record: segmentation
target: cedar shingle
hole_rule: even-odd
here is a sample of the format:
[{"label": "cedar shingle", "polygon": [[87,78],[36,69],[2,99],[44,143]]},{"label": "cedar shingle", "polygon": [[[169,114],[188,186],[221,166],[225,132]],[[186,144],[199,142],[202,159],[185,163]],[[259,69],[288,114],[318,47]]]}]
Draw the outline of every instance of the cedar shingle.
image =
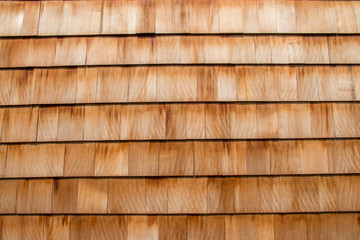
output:
[{"label": "cedar shingle", "polygon": [[87,178],[78,179],[77,211],[79,213],[107,213],[108,191],[108,179],[100,179],[92,178],[94,179]]},{"label": "cedar shingle", "polygon": [[16,108],[6,108],[3,113],[2,131],[2,135],[1,142],[8,142],[31,141],[36,141],[36,127],[38,119],[38,107],[18,107]]},{"label": "cedar shingle", "polygon": [[96,97],[97,77],[98,69],[96,68],[78,68],[76,71],[76,103],[82,103],[95,102]]},{"label": "cedar shingle", "polygon": [[188,105],[186,110],[187,118],[187,139],[204,139],[205,137],[205,104],[192,104]]},{"label": "cedar shingle", "polygon": [[111,67],[109,68],[102,68],[98,70],[98,74],[96,92],[96,102],[126,102],[128,99],[128,68],[117,68]]},{"label": "cedar shingle", "polygon": [[327,173],[329,172],[328,163],[327,146],[326,141],[299,141],[299,149],[300,157],[301,173],[304,174],[316,174]]},{"label": "cedar shingle", "polygon": [[157,97],[156,93],[157,89],[156,80],[156,68],[142,67],[129,67],[129,79],[128,102],[151,102],[156,101]]},{"label": "cedar shingle", "polygon": [[90,219],[90,225],[91,223],[90,232],[90,238],[91,240],[102,239],[127,239],[127,230],[128,224],[127,217],[125,216],[91,216]]},{"label": "cedar shingle", "polygon": [[87,38],[83,37],[79,38],[67,38],[57,39],[56,44],[55,65],[57,66],[72,65],[85,65],[86,57],[87,42]]},{"label": "cedar shingle", "polygon": [[177,105],[171,104],[166,104],[165,107],[166,116],[165,123],[165,138],[168,139],[186,139],[187,130],[186,113],[186,105],[181,104]]},{"label": "cedar shingle", "polygon": [[225,238],[225,223],[224,216],[188,216],[188,222],[187,235],[188,239],[197,239],[206,240],[204,239],[213,240],[224,240]]},{"label": "cedar shingle", "polygon": [[218,2],[219,16],[219,32],[222,33],[241,33],[243,30],[242,16],[243,14],[243,2],[241,1],[223,0],[219,0]]},{"label": "cedar shingle", "polygon": [[205,59],[205,63],[209,64],[210,63],[229,63],[231,59],[230,39],[228,37],[224,36],[208,36],[204,37],[204,43],[205,53],[204,55]]},{"label": "cedar shingle", "polygon": [[132,214],[137,213],[146,213],[146,190],[145,179],[109,179],[108,202],[108,213],[112,214],[117,213],[128,213]]},{"label": "cedar shingle", "polygon": [[235,67],[230,67],[226,66],[228,67],[218,67],[216,68],[217,72],[217,99],[215,98],[212,100],[225,101],[236,101],[237,89],[237,83],[235,71]]},{"label": "cedar shingle", "polygon": [[129,143],[96,143],[95,160],[95,176],[121,176],[128,175],[128,167],[129,147]]},{"label": "cedar shingle", "polygon": [[194,173],[194,142],[161,142],[159,149],[159,176],[178,176],[193,175]]},{"label": "cedar shingle", "polygon": [[18,180],[17,197],[17,202],[16,213],[19,214],[31,214],[29,213],[47,214],[51,213],[51,209],[52,189],[53,181],[52,179],[30,180],[24,179],[26,180]]},{"label": "cedar shingle", "polygon": [[128,171],[129,176],[158,176],[159,174],[158,166],[159,146],[160,142],[134,142],[129,144]]},{"label": "cedar shingle", "polygon": [[205,122],[206,128],[206,138],[209,139],[230,138],[230,106],[226,104],[209,104],[211,105],[206,105],[205,109],[206,111],[206,124]]},{"label": "cedar shingle", "polygon": [[256,138],[257,134],[257,122],[256,109],[256,105],[251,104],[232,104],[234,105],[230,105],[230,120],[231,134],[231,138]]},{"label": "cedar shingle", "polygon": [[95,162],[94,163],[95,149],[95,143],[84,143],[80,144],[66,144],[65,152],[64,171],[64,176],[95,176],[94,168]]},{"label": "cedar shingle", "polygon": [[58,127],[59,113],[59,109],[57,106],[56,108],[52,107],[43,107],[39,109],[38,129],[37,134],[37,141],[56,141],[58,136]]},{"label": "cedar shingle", "polygon": [[64,156],[65,148],[65,144],[43,144],[39,145],[9,145],[8,149],[6,166],[6,170],[5,177],[48,177],[63,176]]},{"label": "cedar shingle", "polygon": [[91,65],[109,65],[116,64],[117,58],[117,52],[118,39],[115,37],[96,37],[92,38],[89,38],[87,44],[87,53],[86,64]]},{"label": "cedar shingle", "polygon": [[162,240],[186,240],[187,238],[187,216],[178,216],[180,215],[174,216],[169,215],[167,216],[159,216],[159,239]]},{"label": "cedar shingle", "polygon": [[42,3],[41,8],[39,26],[39,35],[87,35],[96,34],[100,33],[100,26],[102,11],[102,3],[95,1],[93,2],[48,2]]},{"label": "cedar shingle", "polygon": [[136,34],[136,24],[137,10],[138,6],[137,1],[128,0],[126,1],[104,1],[103,6],[101,32],[103,34],[121,34],[119,33],[128,34]]},{"label": "cedar shingle", "polygon": [[34,69],[34,76],[35,86],[32,91],[31,100],[32,103],[46,104],[69,103],[75,103],[77,87],[76,78],[76,70],[72,69]]},{"label": "cedar shingle", "polygon": [[16,212],[16,205],[17,191],[18,181],[16,180],[3,180],[1,181],[0,182],[0,190],[1,188],[0,195],[0,213],[3,214],[15,214]]},{"label": "cedar shingle", "polygon": [[356,103],[351,104],[347,103],[334,103],[333,105],[335,125],[335,136],[338,137],[354,137],[358,136],[360,132],[360,128],[358,126],[360,115],[358,110],[360,105]]},{"label": "cedar shingle", "polygon": [[207,195],[208,197],[207,188],[207,178],[168,178],[168,213],[176,213],[180,212],[185,213],[207,213]]},{"label": "cedar shingle", "polygon": [[120,138],[120,114],[121,110],[120,105],[111,105],[103,106],[95,105],[93,106],[85,106],[84,127],[84,140],[116,140]]},{"label": "cedar shingle", "polygon": [[225,239],[238,239],[242,240],[251,239],[274,239],[274,222],[275,215],[237,215],[235,216],[225,216]]},{"label": "cedar shingle", "polygon": [[205,45],[204,38],[200,38],[195,36],[189,36],[187,37],[180,37],[180,60],[181,64],[192,63],[204,63],[205,61]]},{"label": "cedar shingle", "polygon": [[159,216],[129,216],[128,219],[128,238],[126,238],[130,240],[143,239],[158,239],[159,231],[159,220]]},{"label": "cedar shingle", "polygon": [[0,70],[0,81],[2,85],[2,86],[0,89],[0,105],[5,105],[9,104],[11,88],[12,88],[12,82],[13,70]]},{"label": "cedar shingle", "polygon": [[65,106],[63,107],[59,107],[59,111],[58,126],[57,124],[58,129],[57,140],[61,141],[72,140],[83,140],[84,120],[84,113],[85,109],[84,106],[79,106],[69,107]]},{"label": "cedar shingle", "polygon": [[[301,165],[299,151],[299,141],[275,141],[270,143],[270,161],[271,171],[270,169],[271,174],[299,174],[301,169],[300,167]],[[314,141],[310,143],[315,143]]]},{"label": "cedar shingle", "polygon": [[156,85],[157,95],[157,101],[161,102],[164,101],[196,101],[197,80],[198,74],[197,76],[198,68],[196,67],[188,67],[184,68],[180,67],[157,67],[157,81]]},{"label": "cedar shingle", "polygon": [[13,73],[11,87],[10,97],[9,104],[12,105],[23,104],[27,104],[31,103],[32,99],[32,90],[34,87],[35,79],[36,75],[34,70],[29,70],[25,71],[14,71]]},{"label": "cedar shingle", "polygon": [[8,216],[3,216],[2,229],[2,239],[21,239],[25,238],[34,239],[43,239],[43,234],[44,216],[28,216],[10,215]]},{"label": "cedar shingle", "polygon": [[234,186],[233,179],[231,178],[209,178],[207,182],[208,186],[208,213],[234,213]]},{"label": "cedar shingle", "polygon": [[5,175],[5,170],[7,158],[7,150],[8,146],[6,145],[0,145],[0,177],[4,177]]},{"label": "cedar shingle", "polygon": [[279,138],[311,138],[312,135],[311,128],[310,105],[311,104],[278,104],[278,108],[279,116],[278,115],[279,123]]},{"label": "cedar shingle", "polygon": [[137,2],[136,23],[136,33],[154,33],[155,31],[155,25],[156,7],[155,9],[156,4],[156,0],[136,0]]},{"label": "cedar shingle", "polygon": [[197,81],[196,96],[196,100],[199,101],[212,101],[217,100],[218,96],[218,72],[216,67],[203,67],[205,68],[200,68],[196,69]]},{"label": "cedar shingle", "polygon": [[190,1],[190,32],[195,33],[219,33],[218,8],[218,0],[200,0],[198,1]]},{"label": "cedar shingle", "polygon": [[67,213],[65,214],[73,213],[73,214],[77,213],[77,209],[78,187],[78,179],[65,178],[63,179],[54,179],[53,185],[52,198],[52,213]]},{"label": "cedar shingle", "polygon": [[1,8],[3,12],[3,17],[0,17],[0,19],[3,24],[3,26],[0,31],[0,36],[22,36],[35,35],[37,34],[39,18],[40,2],[1,2]]},{"label": "cedar shingle", "polygon": [[332,7],[335,9],[337,24],[337,32],[340,33],[358,33],[356,18],[354,7],[353,3],[351,2],[340,1],[336,1]]},{"label": "cedar shingle", "polygon": [[146,179],[146,212],[151,214],[156,213],[167,213],[168,209],[167,208],[168,199],[167,192],[167,179]]},{"label": "cedar shingle", "polygon": [[55,239],[53,240],[69,239],[70,235],[70,229],[69,225],[70,225],[69,221],[70,217],[68,216],[46,216],[44,219],[44,226],[43,230],[45,239]]},{"label": "cedar shingle", "polygon": [[178,32],[187,33],[191,30],[189,28],[190,24],[190,1],[186,0],[181,2],[174,0],[156,0],[156,14],[155,25],[156,23],[155,29],[156,33],[180,33]]},{"label": "cedar shingle", "polygon": [[154,63],[160,64],[165,63],[176,64],[180,63],[180,37],[178,36],[160,36],[155,39],[155,43],[156,53],[155,51],[156,57],[156,62],[151,62]]},{"label": "cedar shingle", "polygon": [[56,38],[38,39],[34,39],[36,38],[30,40],[29,47],[29,53],[27,61],[27,66],[54,66],[55,60],[55,56]]}]

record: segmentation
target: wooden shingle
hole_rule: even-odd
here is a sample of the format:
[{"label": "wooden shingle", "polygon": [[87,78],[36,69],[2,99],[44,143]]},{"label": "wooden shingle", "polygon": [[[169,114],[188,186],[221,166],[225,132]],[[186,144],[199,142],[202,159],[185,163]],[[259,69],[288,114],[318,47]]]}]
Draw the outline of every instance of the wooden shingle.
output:
[{"label": "wooden shingle", "polygon": [[13,71],[11,70],[0,70],[0,82],[2,83],[2,87],[0,90],[0,105],[5,105],[9,103],[10,98],[10,94],[11,90],[12,82]]},{"label": "wooden shingle", "polygon": [[52,200],[52,213],[77,213],[77,209],[78,189],[78,179],[73,179],[69,178],[67,179],[63,178],[65,179],[56,179],[53,181]]},{"label": "wooden shingle", "polygon": [[65,144],[43,144],[39,145],[12,145],[8,146],[5,177],[34,177],[63,176],[64,156],[65,148]]},{"label": "wooden shingle", "polygon": [[84,131],[84,127],[85,107],[83,106],[75,106],[73,107],[69,106],[65,106],[63,107],[59,107],[59,111],[58,126],[57,124],[58,130],[57,139],[58,141],[73,140],[83,140]]},{"label": "wooden shingle", "polygon": [[159,216],[159,239],[163,240],[170,239],[176,239],[183,240],[187,239],[187,216],[173,216],[170,215],[166,216]]},{"label": "wooden shingle", "polygon": [[38,25],[39,20],[40,2],[1,2],[1,8],[4,12],[0,18],[3,25],[0,31],[0,36],[26,36],[37,35]]},{"label": "wooden shingle", "polygon": [[188,220],[187,237],[190,239],[207,239],[216,240],[214,239],[224,240],[225,236],[224,232],[225,232],[224,216],[188,216]]},{"label": "wooden shingle", "polygon": [[92,106],[85,106],[84,127],[84,140],[101,140],[107,139],[116,140],[120,138],[120,114],[121,110],[120,105],[110,105],[104,106],[94,105]]},{"label": "wooden shingle", "polygon": [[32,92],[31,90],[34,86],[35,75],[36,77],[35,71],[34,71],[28,70],[30,71],[23,71],[19,72],[17,71],[13,72],[12,79],[10,97],[9,104],[12,105],[23,104],[27,104],[31,103],[32,99]]},{"label": "wooden shingle", "polygon": [[109,65],[116,64],[117,58],[117,51],[118,39],[114,37],[97,37],[93,38],[89,38],[87,44],[87,53],[86,64],[91,65]]},{"label": "wooden shingle", "polygon": [[193,168],[194,160],[194,144],[191,142],[168,142],[164,143],[160,143],[159,150],[159,176],[174,176],[181,175],[179,176],[190,175],[194,174]]},{"label": "wooden shingle", "polygon": [[209,139],[230,138],[230,106],[226,104],[209,104],[211,105],[206,105],[205,109],[206,113],[206,124],[205,122],[206,128],[206,138]]},{"label": "wooden shingle", "polygon": [[17,191],[18,181],[16,180],[3,180],[1,181],[0,182],[0,187],[1,191],[0,196],[0,213],[3,214],[12,214],[16,213],[16,205]]},{"label": "wooden shingle", "polygon": [[35,38],[30,40],[29,53],[27,62],[27,66],[54,66],[55,60],[55,56],[56,38],[39,39],[35,39]]},{"label": "wooden shingle", "polygon": [[207,213],[207,195],[208,197],[207,188],[207,178],[168,178],[168,213],[175,213],[179,212],[186,213]]},{"label": "wooden shingle", "polygon": [[156,0],[156,10],[155,29],[156,33],[177,33],[179,32],[186,33],[190,32],[190,1],[187,0],[180,2],[173,0],[168,1],[166,0]]},{"label": "wooden shingle", "polygon": [[128,224],[126,216],[91,216],[90,219],[91,228],[90,229],[90,238],[91,240],[100,239],[126,239],[127,237],[127,228]]},{"label": "wooden shingle", "polygon": [[103,68],[98,70],[97,84],[96,89],[96,102],[126,102],[128,99],[128,68],[115,68],[111,67],[109,68]]},{"label": "wooden shingle", "polygon": [[158,213],[166,213],[168,212],[168,208],[167,204],[168,202],[168,198],[167,179],[146,179],[146,212],[151,214]]},{"label": "wooden shingle", "polygon": [[158,239],[159,231],[159,226],[158,228],[159,223],[158,216],[153,216],[149,215],[151,216],[129,216],[128,219],[128,234],[127,239],[131,240],[142,239]]},{"label": "wooden shingle", "polygon": [[128,167],[129,147],[129,143],[96,143],[95,160],[95,176],[119,176],[128,175]]},{"label": "wooden shingle", "polygon": [[96,1],[91,3],[81,2],[65,2],[61,3],[55,2],[48,2],[42,3],[41,8],[39,26],[39,35],[87,35],[96,34],[100,33],[100,23],[102,12],[102,3]]},{"label": "wooden shingle", "polygon": [[44,220],[44,228],[43,226],[44,237],[48,239],[64,239],[64,238],[68,239],[70,234],[70,226],[69,228],[70,222],[70,217],[68,216],[46,216]]},{"label": "wooden shingle", "polygon": [[78,179],[78,184],[77,182],[78,187],[77,204],[77,213],[107,213],[108,191],[108,179],[96,179],[84,178],[82,179]]},{"label": "wooden shingle", "polygon": [[[197,33],[217,33],[219,32],[218,11],[219,13],[218,6],[218,1],[216,0],[212,0],[208,1],[204,0],[200,0],[198,1],[191,1],[190,3],[190,32]],[[197,23],[195,24],[191,24],[192,23]]]},{"label": "wooden shingle", "polygon": [[20,107],[16,108],[9,108],[5,109],[3,114],[2,131],[2,135],[1,142],[9,142],[30,141],[36,141],[36,128],[38,117],[38,107],[32,107],[28,108],[24,107]]},{"label": "wooden shingle", "polygon": [[64,171],[64,176],[91,176],[95,175],[94,168],[95,170],[95,164],[94,160],[95,154],[95,143],[83,143],[81,144],[66,144],[65,150]]},{"label": "wooden shingle", "polygon": [[51,201],[52,197],[52,193],[53,179],[40,179],[42,180],[35,179],[33,180],[23,179],[18,181],[17,196],[17,204],[16,210],[17,214],[35,213],[42,214],[47,214],[51,213],[51,209],[52,203]]},{"label": "wooden shingle", "polygon": [[128,174],[131,176],[158,176],[159,171],[158,170],[158,164],[159,148],[160,142],[135,142],[130,144],[129,143],[128,168]]},{"label": "wooden shingle", "polygon": [[44,216],[26,216],[10,215],[8,216],[3,216],[2,227],[2,239],[21,239],[25,237],[32,239],[43,239],[43,234]]},{"label": "wooden shingle", "polygon": [[102,18],[101,33],[106,34],[117,34],[121,33],[126,34],[132,34],[136,33],[136,24],[137,10],[138,6],[137,1],[131,0],[126,1],[104,1],[103,5]]},{"label": "wooden shingle", "polygon": [[56,66],[73,65],[85,65],[86,58],[87,42],[87,38],[82,37],[84,38],[69,38],[57,39],[56,43],[55,64]]},{"label": "wooden shingle", "polygon": [[146,186],[145,179],[109,179],[108,206],[108,213],[145,213],[146,209]]},{"label": "wooden shingle", "polygon": [[234,211],[234,186],[233,179],[231,178],[209,178],[207,183],[208,185],[208,213],[233,213]]}]

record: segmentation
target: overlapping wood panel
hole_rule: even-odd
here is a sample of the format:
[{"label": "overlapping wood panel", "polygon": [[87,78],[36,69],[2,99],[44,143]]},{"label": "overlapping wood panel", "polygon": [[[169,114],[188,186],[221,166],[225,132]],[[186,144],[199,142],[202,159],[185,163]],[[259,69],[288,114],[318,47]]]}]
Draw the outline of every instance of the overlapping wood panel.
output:
[{"label": "overlapping wood panel", "polygon": [[357,174],[360,169],[360,157],[359,153],[360,143],[358,139],[350,140],[292,140],[270,141],[202,141],[142,142],[94,143],[42,144],[32,145],[25,144],[1,145],[3,153],[2,178],[44,177],[115,176],[196,176],[219,175],[225,176],[238,175],[250,175],[335,174]]},{"label": "overlapping wood panel", "polygon": [[358,214],[307,214],[279,215],[274,214],[270,215],[239,215],[227,216],[223,215],[215,216],[127,216],[85,216],[69,215],[47,216],[2,216],[2,235],[3,239],[8,239],[21,238],[21,236],[25,236],[33,238],[50,238],[59,237],[62,239],[75,239],[80,236],[89,239],[96,239],[100,238],[113,239],[131,239],[150,236],[154,239],[197,239],[203,236],[218,237],[214,239],[286,239],[295,237],[299,239],[318,239],[323,237],[327,239],[347,239],[354,240],[359,238],[359,231],[357,227],[357,222]]},{"label": "overlapping wood panel", "polygon": [[[353,64],[360,63],[360,58],[356,53],[360,48],[360,37],[356,36],[278,36],[276,41],[271,41],[270,36],[244,36],[240,35],[222,36],[201,36],[194,36],[112,37],[104,44],[105,39],[99,39],[103,42],[96,42],[98,38],[90,37],[43,38],[9,39],[0,39],[0,67],[38,67],[50,65],[57,66],[111,65],[154,64],[227,64],[282,64],[286,63],[299,64]],[[104,53],[108,53],[112,56],[105,59]]]},{"label": "overlapping wood panel", "polygon": [[[3,14],[1,19],[5,24],[0,30],[1,36],[50,35],[79,35],[155,33],[159,34],[194,33],[295,33],[329,33],[348,34],[359,32],[359,24],[357,20],[359,17],[358,4],[348,1],[272,1],[268,2],[256,1],[233,1],[215,0],[207,1],[201,0],[179,3],[175,1],[153,0],[145,1],[133,0],[114,2],[102,1],[88,2],[79,2],[45,1],[41,3],[13,2],[2,2],[1,10]],[[313,21],[314,17],[318,21]]]},{"label": "overlapping wood panel", "polygon": [[[358,126],[360,116],[359,111],[360,105],[356,103],[290,103],[246,104],[213,103],[209,104],[195,104],[200,109],[196,112],[192,111],[192,104],[97,105],[54,107],[49,108],[37,107],[4,108],[1,115],[2,123],[0,128],[2,132],[1,142],[26,142],[71,141],[120,140],[177,139],[181,140],[190,139],[253,139],[262,138],[266,139],[329,138],[356,138],[360,136],[360,130]],[[198,124],[197,129],[193,129],[192,125],[194,121]],[[24,128],[24,122],[28,124]]]},{"label": "overlapping wood panel", "polygon": [[360,212],[360,177],[356,175],[344,176],[297,176],[257,177],[211,178],[207,177],[187,178],[162,178],[158,179],[144,178],[106,178],[38,179],[0,180],[1,184],[0,203],[2,214],[8,213],[27,214],[61,213],[96,214],[180,214],[243,213],[278,213],[301,212]]},{"label": "overlapping wood panel", "polygon": [[274,67],[262,66],[165,66],[161,67],[150,66],[146,67],[106,67],[74,68],[68,69],[64,68],[24,70],[0,70],[0,80],[3,84],[0,94],[0,105],[54,104],[101,103],[152,102],[204,102],[208,101],[233,102],[259,101],[263,102],[284,101],[288,102],[303,101],[352,101],[360,98],[359,87],[360,78],[358,73],[360,68],[356,66],[300,66],[278,66]]}]

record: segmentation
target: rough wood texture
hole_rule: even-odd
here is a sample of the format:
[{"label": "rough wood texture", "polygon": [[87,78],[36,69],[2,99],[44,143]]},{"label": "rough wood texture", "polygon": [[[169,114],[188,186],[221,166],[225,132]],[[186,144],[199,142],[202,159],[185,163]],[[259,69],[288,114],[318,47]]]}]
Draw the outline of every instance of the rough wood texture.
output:
[{"label": "rough wood texture", "polygon": [[[1,19],[4,21],[5,26],[0,33],[4,36],[49,35],[81,35],[104,34],[168,33],[282,33],[358,33],[358,26],[357,17],[359,16],[358,5],[350,2],[332,1],[304,1],[300,2],[286,1],[272,1],[268,2],[256,1],[240,1],[216,0],[206,1],[200,0],[192,2],[186,1],[179,3],[175,1],[151,0],[153,1],[128,0],[119,2],[105,1],[96,1],[88,3],[73,2],[65,3],[44,1],[40,8],[40,3],[3,2],[1,8],[4,13]],[[20,22],[17,18],[18,14],[24,14]],[[323,9],[323,13],[319,14],[319,9]],[[311,21],[316,17],[318,21]]]},{"label": "rough wood texture", "polygon": [[123,67],[65,68],[25,70],[0,70],[0,78],[3,84],[0,94],[0,105],[54,104],[81,103],[164,102],[226,101],[263,101],[267,102],[278,101],[350,101],[358,99],[359,85],[358,67],[328,66],[292,66],[267,67],[261,66],[224,66],[220,67],[206,66],[148,66],[146,67]]},{"label": "rough wood texture", "polygon": [[0,239],[359,239],[360,185],[360,104],[360,88],[359,53],[360,5],[357,1],[213,0],[123,0],[119,1],[44,1],[38,2],[0,1]]},{"label": "rough wood texture", "polygon": [[359,140],[317,140],[245,141],[188,141],[109,143],[68,143],[64,148],[64,144],[10,145],[0,145],[0,158],[4,178],[23,177],[57,177],[64,176],[68,177],[95,176],[195,176],[220,175],[254,175],[318,174],[338,174],[357,173],[360,167],[359,154]]},{"label": "rough wood texture", "polygon": [[[275,64],[281,62],[297,64],[358,64],[360,60],[355,53],[360,47],[359,36],[279,36],[277,41],[283,41],[283,47],[288,48],[288,55],[274,51],[274,57],[272,56],[271,47],[272,43],[269,36],[228,36],[224,37],[202,36],[157,36],[155,37],[118,37],[117,53],[113,52],[116,39],[111,39],[111,44],[101,44],[96,42],[99,38],[89,37],[77,37],[57,38],[55,49],[52,45],[55,40],[54,38],[45,38],[37,40],[29,39],[6,39],[0,40],[0,68],[9,67],[18,67],[35,66],[40,67],[45,64],[52,64],[44,59],[55,59],[54,66],[78,66],[104,64],[160,64],[209,63],[213,64],[220,63]],[[44,48],[37,50],[41,46],[46,46],[51,50],[44,52],[38,52]],[[104,60],[104,53],[111,53],[111,57]]]},{"label": "rough wood texture", "polygon": [[[353,175],[339,175],[337,176],[281,176],[221,177],[203,177],[189,178],[185,177],[147,178],[113,178],[105,179],[97,178],[40,179],[0,180],[2,191],[0,195],[1,214],[12,213],[25,214],[75,213],[80,214],[201,214],[228,213],[280,213],[335,212],[358,212],[360,208],[359,176]],[[306,174],[313,174],[310,170]]]}]

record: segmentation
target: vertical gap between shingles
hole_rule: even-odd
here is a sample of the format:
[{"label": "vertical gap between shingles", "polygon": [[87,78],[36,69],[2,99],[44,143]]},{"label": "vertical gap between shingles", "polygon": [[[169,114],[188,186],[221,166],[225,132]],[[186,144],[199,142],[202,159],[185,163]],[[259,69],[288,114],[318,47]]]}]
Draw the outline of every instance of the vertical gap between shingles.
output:
[{"label": "vertical gap between shingles", "polygon": [[39,34],[40,23],[41,13],[43,3],[43,1],[41,1],[40,4],[38,18],[37,33],[38,36]]}]

